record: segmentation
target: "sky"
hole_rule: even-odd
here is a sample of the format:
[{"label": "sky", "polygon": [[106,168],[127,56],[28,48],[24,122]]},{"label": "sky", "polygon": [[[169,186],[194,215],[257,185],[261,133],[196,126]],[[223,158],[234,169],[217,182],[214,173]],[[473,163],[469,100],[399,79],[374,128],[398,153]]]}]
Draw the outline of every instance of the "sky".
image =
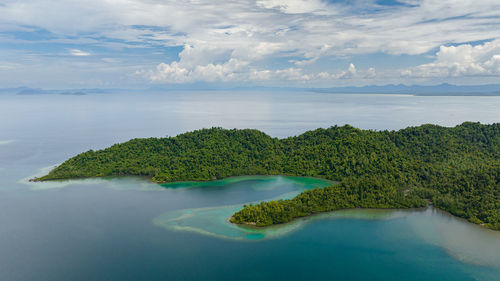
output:
[{"label": "sky", "polygon": [[178,0],[0,0],[0,88],[23,86],[49,88],[130,88],[198,85],[228,87],[236,86],[321,87],[403,84],[433,85],[442,83],[463,84],[489,84],[500,83],[500,1],[478,0],[323,0]]}]

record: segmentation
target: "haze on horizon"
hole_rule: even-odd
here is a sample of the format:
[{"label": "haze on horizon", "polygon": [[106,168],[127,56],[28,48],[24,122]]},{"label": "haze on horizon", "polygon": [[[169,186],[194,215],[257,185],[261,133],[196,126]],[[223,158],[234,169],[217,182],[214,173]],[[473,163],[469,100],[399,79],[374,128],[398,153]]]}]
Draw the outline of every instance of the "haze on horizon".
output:
[{"label": "haze on horizon", "polygon": [[321,87],[396,84],[477,84],[500,83],[500,1],[407,0],[329,1],[313,0],[259,0],[255,1],[233,0],[200,0],[170,1],[148,0],[90,0],[86,1],[60,0],[0,0],[0,88],[22,86],[56,88],[107,87],[140,87],[154,85],[181,85],[200,84],[204,85]]}]

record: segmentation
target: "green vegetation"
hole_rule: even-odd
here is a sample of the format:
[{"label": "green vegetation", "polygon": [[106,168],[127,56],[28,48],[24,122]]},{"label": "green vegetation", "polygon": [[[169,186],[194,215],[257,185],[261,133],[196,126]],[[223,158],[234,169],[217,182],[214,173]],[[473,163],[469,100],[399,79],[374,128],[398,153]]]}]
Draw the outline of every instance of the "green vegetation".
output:
[{"label": "green vegetation", "polygon": [[317,213],[331,211],[340,209],[359,208],[402,208],[423,207],[427,205],[426,200],[422,199],[414,194],[409,195],[399,191],[395,185],[389,185],[387,181],[374,176],[363,176],[362,179],[346,180],[338,185],[304,191],[293,199],[265,202],[255,205],[245,205],[244,208],[233,215],[230,222],[242,224],[252,224],[258,226],[264,226],[288,222],[295,218],[302,217]]},{"label": "green vegetation", "polygon": [[231,222],[253,224],[261,226],[287,222],[295,218],[326,211],[356,207],[363,208],[408,208],[425,206],[428,199],[437,207],[475,223],[482,224],[490,228],[500,230],[500,124],[485,125],[467,122],[453,128],[430,125],[411,127],[397,131],[374,131],[357,129],[347,125],[309,131],[299,136],[282,139],[273,138],[256,130],[227,130],[219,128],[205,129],[166,138],[135,139],[97,151],[88,151],[68,160],[36,181],[90,177],[130,175],[150,176],[154,182],[202,181],[242,175],[280,175],[320,177],[342,182],[336,186],[306,191],[293,199],[265,202],[245,207],[231,218]]}]

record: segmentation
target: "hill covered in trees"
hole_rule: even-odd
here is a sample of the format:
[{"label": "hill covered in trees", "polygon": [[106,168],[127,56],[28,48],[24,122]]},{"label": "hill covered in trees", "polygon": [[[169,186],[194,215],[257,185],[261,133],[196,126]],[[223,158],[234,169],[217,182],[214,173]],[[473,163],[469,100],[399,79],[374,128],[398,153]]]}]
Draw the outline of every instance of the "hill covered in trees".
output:
[{"label": "hill covered in trees", "polygon": [[325,211],[357,207],[372,208],[405,208],[425,206],[428,199],[437,207],[448,211],[453,214],[493,229],[500,229],[500,124],[485,125],[467,122],[453,128],[430,125],[411,127],[397,131],[381,131],[361,130],[348,125],[310,131],[298,136],[283,139],[273,138],[257,130],[229,130],[218,128],[204,129],[166,138],[135,139],[97,151],[90,150],[73,157],[35,181],[93,177],[130,175],[149,176],[157,183],[189,180],[202,181],[242,175],[283,175],[320,177],[342,182],[337,186],[306,191],[293,199],[267,202],[246,206],[230,219],[235,223],[248,223],[262,226],[287,222],[294,218]]}]

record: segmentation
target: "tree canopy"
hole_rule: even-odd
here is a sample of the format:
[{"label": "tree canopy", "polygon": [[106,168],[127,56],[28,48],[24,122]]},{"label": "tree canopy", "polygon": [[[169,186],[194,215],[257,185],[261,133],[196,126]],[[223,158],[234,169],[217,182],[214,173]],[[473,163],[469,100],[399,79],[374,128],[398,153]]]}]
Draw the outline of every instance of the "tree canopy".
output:
[{"label": "tree canopy", "polygon": [[249,223],[261,226],[286,222],[298,217],[331,210],[356,207],[377,208],[404,208],[425,206],[428,199],[437,207],[459,216],[494,229],[500,229],[500,124],[483,125],[478,123],[467,122],[452,128],[428,124],[395,131],[383,131],[361,130],[348,125],[312,130],[301,135],[283,139],[273,138],[259,131],[215,128],[199,130],[182,134],[175,137],[135,139],[97,151],[89,150],[66,161],[36,181],[77,178],[130,175],[149,176],[157,183],[189,180],[204,181],[243,175],[282,175],[319,177],[342,182],[336,186],[306,191],[293,199],[267,202],[245,207],[230,219],[235,223]]}]

